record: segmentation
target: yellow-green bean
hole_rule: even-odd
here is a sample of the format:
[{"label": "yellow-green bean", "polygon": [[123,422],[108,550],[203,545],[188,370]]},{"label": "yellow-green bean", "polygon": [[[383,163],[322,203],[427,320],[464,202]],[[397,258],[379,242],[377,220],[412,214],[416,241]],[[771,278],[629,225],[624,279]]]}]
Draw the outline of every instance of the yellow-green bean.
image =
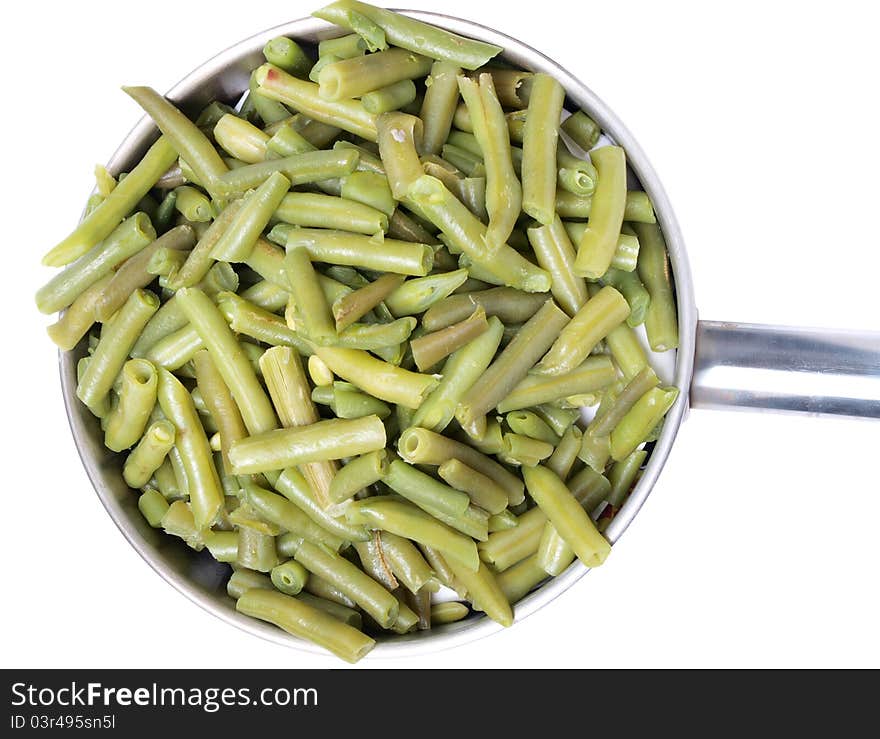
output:
[{"label": "yellow-green bean", "polygon": [[331,344],[336,337],[335,323],[324,295],[319,283],[307,249],[301,245],[288,248],[284,263],[284,270],[290,285],[291,293],[296,303],[298,314],[303,320],[305,332],[310,340],[320,344]]},{"label": "yellow-green bean", "polygon": [[638,264],[638,275],[651,296],[645,318],[645,328],[651,348],[656,351],[666,351],[678,347],[679,340],[675,301],[673,291],[671,274],[665,241],[659,227],[655,224],[636,224],[634,227],[638,236],[640,245]]},{"label": "yellow-green bean", "polygon": [[161,493],[152,488],[148,488],[138,499],[138,508],[141,513],[149,525],[154,528],[160,528],[162,520],[169,509],[169,505]]},{"label": "yellow-green bean", "polygon": [[457,77],[462,68],[448,62],[436,61],[432,66],[426,82],[426,91],[419,115],[423,123],[423,134],[419,154],[437,154],[448,137],[459,96]]},{"label": "yellow-green bean", "polygon": [[405,276],[388,272],[362,288],[342,296],[333,303],[332,309],[337,331],[341,331],[367,314],[403,283]]},{"label": "yellow-green bean", "polygon": [[259,237],[291,186],[291,182],[282,173],[276,172],[268,177],[255,191],[246,197],[243,204],[227,229],[214,246],[211,255],[216,261],[241,262],[247,261]]},{"label": "yellow-green bean", "polygon": [[131,359],[124,364],[120,373],[121,381],[117,402],[105,419],[104,430],[104,443],[112,451],[118,452],[131,447],[140,440],[156,402],[157,384],[157,369],[148,361],[141,359]]},{"label": "yellow-green bean", "polygon": [[655,387],[644,394],[620,420],[611,434],[611,457],[616,461],[620,461],[629,455],[643,442],[662,419],[677,399],[679,392],[677,388],[659,388]]},{"label": "yellow-green bean", "polygon": [[[163,464],[169,451],[175,442],[175,427],[169,420],[158,420],[151,423],[134,449],[129,453],[123,466],[123,478],[130,487],[137,489],[144,486]],[[163,496],[167,492],[162,490]]]},{"label": "yellow-green bean", "polygon": [[616,379],[615,367],[608,357],[600,355],[588,356],[581,364],[566,373],[558,375],[548,375],[530,374],[523,378],[497,405],[498,411],[502,413],[552,402],[568,397],[592,392],[606,387]]},{"label": "yellow-green bean", "polygon": [[553,451],[552,444],[517,433],[505,433],[503,437],[503,446],[501,454],[501,458],[508,463],[528,467],[533,467],[549,457]]},{"label": "yellow-green bean", "polygon": [[456,561],[452,560],[448,563],[456,578],[458,578],[467,590],[467,598],[475,608],[484,612],[489,618],[506,627],[513,625],[513,614],[509,602],[500,587],[496,578],[484,563],[480,562],[476,572],[469,570]]},{"label": "yellow-green bean", "polygon": [[388,467],[386,449],[381,449],[355,458],[348,462],[337,472],[330,485],[329,492],[329,499],[331,503],[340,503],[353,497],[360,491],[383,478],[387,472]]},{"label": "yellow-green bean", "polygon": [[466,465],[457,459],[453,458],[445,462],[438,467],[438,475],[452,487],[465,493],[470,497],[474,504],[493,514],[501,513],[508,505],[507,491],[491,478]]},{"label": "yellow-green bean", "polygon": [[308,578],[308,571],[299,563],[294,560],[289,560],[273,568],[270,573],[271,582],[277,590],[287,595],[298,595],[303,588]]},{"label": "yellow-green bean", "polygon": [[522,185],[523,190],[522,209],[541,224],[550,224],[555,216],[556,182],[557,178],[556,163],[556,152],[559,124],[565,94],[561,84],[548,75],[539,72],[532,77],[523,141]]},{"label": "yellow-green bean", "polygon": [[550,273],[552,278],[551,291],[558,303],[570,316],[574,316],[587,301],[588,297],[584,279],[574,273],[575,250],[559,217],[555,215],[550,224],[531,228],[527,232],[529,241],[537,258],[538,264]]},{"label": "yellow-green bean", "polygon": [[478,305],[470,316],[463,320],[432,333],[424,334],[410,341],[410,349],[416,365],[420,371],[429,370],[442,360],[463,347],[488,330],[489,324],[486,319],[485,311],[482,306]]},{"label": "yellow-green bean", "polygon": [[353,200],[316,193],[304,193],[296,192],[285,194],[274,215],[275,219],[288,224],[307,227],[321,227],[372,235],[388,230],[388,216],[371,206]]}]

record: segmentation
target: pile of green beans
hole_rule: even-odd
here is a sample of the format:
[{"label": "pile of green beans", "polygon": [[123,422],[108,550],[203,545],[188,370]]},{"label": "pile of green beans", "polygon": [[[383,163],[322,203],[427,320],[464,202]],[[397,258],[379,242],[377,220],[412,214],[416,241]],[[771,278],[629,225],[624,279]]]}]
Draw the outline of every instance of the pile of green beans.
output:
[{"label": "pile of green beans", "polygon": [[214,101],[193,121],[147,86],[125,89],[159,128],[160,137],[127,174],[97,169],[98,187],[79,226],[44,257],[44,264],[64,268],[36,293],[40,311],[61,314],[47,332],[61,350],[79,352],[77,396],[96,417],[148,524],[231,566],[227,590],[239,611],[316,643],[351,663],[366,655],[382,632],[399,634],[460,620],[477,611],[506,626],[513,622],[512,604],[574,563],[600,566],[611,549],[603,533],[636,485],[678,390],[664,385],[649,363],[643,340],[658,353],[678,347],[674,289],[664,239],[646,193],[627,191],[626,156],[584,111],[565,111],[563,87],[549,75],[505,68],[495,59],[502,50],[361,2],[339,0],[314,14],[344,29],[314,49],[283,37],[269,41],[243,102]]}]

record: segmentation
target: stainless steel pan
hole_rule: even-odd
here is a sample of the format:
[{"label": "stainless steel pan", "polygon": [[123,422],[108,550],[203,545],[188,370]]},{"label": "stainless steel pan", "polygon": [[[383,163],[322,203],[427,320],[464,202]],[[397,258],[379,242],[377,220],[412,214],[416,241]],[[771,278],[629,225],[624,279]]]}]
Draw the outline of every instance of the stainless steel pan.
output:
[{"label": "stainless steel pan", "polygon": [[[676,289],[680,330],[680,343],[670,380],[684,391],[670,413],[639,484],[606,531],[612,543],[622,535],[654,487],[689,407],[731,408],[880,418],[880,333],[813,330],[698,320],[690,271],[683,241],[667,196],[642,149],[612,111],[582,83],[550,59],[521,42],[472,22],[433,13],[406,11],[410,16],[505,48],[504,59],[520,67],[553,75],[567,89],[568,109],[583,108],[600,124],[608,137],[625,148],[632,176],[651,197],[668,245]],[[269,625],[238,614],[224,590],[229,568],[214,562],[207,553],[196,553],[147,525],[137,509],[136,498],[122,480],[119,460],[105,449],[97,421],[76,398],[76,362],[82,351],[62,353],[59,359],[64,399],[73,435],[87,473],[110,516],[134,548],[165,579],[194,602],[230,624],[274,642],[311,651],[320,650]],[[309,18],[283,24],[236,44],[193,71],[169,92],[167,96],[192,114],[213,99],[236,101],[247,88],[250,71],[262,61],[261,48],[270,38],[283,34],[308,43],[333,35],[325,22]],[[377,656],[404,656],[460,645],[502,628],[487,618],[478,616],[426,632],[387,638],[370,654]],[[516,605],[515,616],[519,621],[556,598],[587,572],[577,561],[563,575],[550,580]],[[158,134],[150,121],[142,119],[125,139],[108,164],[112,172],[128,171]]]}]

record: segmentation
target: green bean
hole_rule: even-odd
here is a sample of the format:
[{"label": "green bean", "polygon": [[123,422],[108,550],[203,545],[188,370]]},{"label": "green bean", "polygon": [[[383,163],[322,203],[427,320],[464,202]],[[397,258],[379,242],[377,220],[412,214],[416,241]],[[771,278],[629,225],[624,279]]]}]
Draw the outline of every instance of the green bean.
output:
[{"label": "green bean", "polygon": [[575,555],[573,551],[558,533],[552,523],[548,521],[545,525],[536,555],[538,564],[546,574],[554,577],[562,574],[575,559]]},{"label": "green bean", "polygon": [[550,224],[527,229],[528,238],[540,266],[549,272],[552,278],[551,291],[558,303],[570,316],[574,316],[588,300],[584,279],[574,274],[575,250],[559,217],[555,216]]},{"label": "green bean", "polygon": [[634,227],[639,238],[640,248],[638,263],[638,274],[651,297],[645,316],[645,327],[651,348],[655,351],[666,351],[678,347],[679,338],[674,295],[666,245],[661,231],[657,225],[639,224]]},{"label": "green bean", "polygon": [[336,602],[319,597],[306,592],[300,592],[296,597],[297,601],[311,606],[330,615],[337,620],[355,629],[360,630],[362,626],[362,618],[360,612]]},{"label": "green bean", "polygon": [[[168,455],[154,471],[152,479],[164,497],[170,501],[181,499],[184,495],[179,487],[173,466]],[[132,461],[131,478],[136,481],[141,479],[140,475],[144,474],[150,464],[145,464],[141,468],[136,459]],[[161,447],[156,449],[157,453],[171,441],[172,445],[167,452],[169,456],[173,450],[173,425],[164,419],[160,419],[170,425],[171,435],[160,434],[164,437],[160,442]],[[123,477],[128,481],[125,475],[125,465],[123,471]],[[149,449],[146,453],[151,454],[154,449]],[[144,442],[149,445],[153,442]],[[128,483],[131,487],[135,486]]]},{"label": "green bean", "polygon": [[644,394],[659,384],[659,380],[651,367],[647,366],[632,378],[615,400],[613,404],[595,417],[590,426],[591,430],[598,435],[607,435],[611,433],[623,417]]},{"label": "green bean", "polygon": [[370,141],[376,141],[376,132],[374,116],[368,112],[358,100],[345,99],[332,101],[320,96],[318,84],[293,77],[282,70],[269,64],[265,64],[256,70],[255,75],[261,93],[307,115],[310,118],[322,123],[348,131]]},{"label": "green bean", "polygon": [[295,559],[307,569],[332,583],[355,602],[384,628],[390,627],[396,620],[399,609],[397,600],[384,588],[346,559],[309,542],[303,542],[295,554]]},{"label": "green bean", "polygon": [[436,386],[437,382],[433,377],[412,372],[372,357],[362,350],[328,347],[316,347],[315,352],[335,374],[350,382],[376,398],[411,408],[418,408],[428,393]]},{"label": "green bean", "polygon": [[290,293],[268,280],[261,280],[241,292],[240,297],[244,300],[258,307],[271,313],[276,313],[285,309],[289,301],[290,297]]},{"label": "green bean", "polygon": [[142,213],[136,213],[117,226],[105,240],[90,249],[72,264],[52,278],[49,282],[37,291],[36,298],[37,308],[44,313],[51,313],[59,311],[68,306],[89,287],[110,273],[119,265],[143,249],[155,239],[156,235],[148,217]]},{"label": "green bean", "polygon": [[503,446],[501,458],[510,464],[526,467],[533,467],[549,457],[553,451],[553,445],[530,437],[515,433],[505,433],[503,437]]},{"label": "green bean", "polygon": [[499,464],[466,444],[446,437],[424,428],[412,427],[402,433],[398,442],[398,450],[403,458],[413,464],[439,465],[451,459],[456,459],[490,478],[504,489],[512,506],[522,501],[523,491],[522,481]]},{"label": "green bean", "polygon": [[469,177],[485,176],[485,166],[481,155],[461,146],[451,143],[445,143],[441,149],[442,158]]},{"label": "green bean", "polygon": [[184,288],[175,293],[181,308],[203,341],[239,408],[249,433],[256,434],[275,428],[277,423],[272,407],[240,345],[219,310],[199,288]]},{"label": "green bean", "polygon": [[[404,213],[399,208],[393,211],[389,221],[389,235],[397,239],[419,243],[433,243],[437,241],[430,232],[425,229],[422,225]],[[386,179],[386,185],[387,193],[392,205],[395,205]],[[440,267],[435,251],[435,266]]]},{"label": "green bean", "polygon": [[299,594],[308,578],[308,571],[299,563],[294,560],[290,560],[276,566],[271,570],[270,575],[271,581],[275,588],[284,594],[293,596]]},{"label": "green bean", "polygon": [[318,53],[320,58],[329,55],[336,56],[341,59],[346,58],[350,58],[363,55],[366,51],[366,41],[355,33],[331,39],[321,40],[318,45]]},{"label": "green bean", "polygon": [[625,272],[610,267],[602,277],[602,282],[615,288],[624,296],[630,307],[630,316],[626,319],[629,326],[634,327],[644,322],[650,301],[650,295],[640,280],[636,272]]},{"label": "green bean", "polygon": [[546,225],[551,223],[555,215],[556,181],[556,153],[559,122],[565,94],[561,85],[549,75],[538,73],[532,78],[527,115],[523,138],[522,186],[523,190],[522,209],[541,224]]},{"label": "green bean", "polygon": [[484,222],[488,220],[488,213],[486,209],[486,177],[464,177],[463,174],[446,162],[441,163],[423,158],[422,162],[425,173],[439,179],[479,220]]},{"label": "green bean", "polygon": [[598,124],[583,111],[576,111],[576,112],[564,120],[561,125],[561,130],[571,138],[574,143],[585,151],[591,150],[596,144],[601,134],[601,129]]},{"label": "green bean", "polygon": [[608,333],[626,319],[630,310],[625,298],[613,287],[605,286],[582,307],[560,333],[550,349],[535,369],[537,373],[556,375],[570,372],[584,361],[599,341],[606,337]]},{"label": "green bean", "polygon": [[346,511],[347,518],[354,523],[363,523],[372,528],[379,529],[433,548],[442,553],[451,567],[453,562],[465,570],[476,570],[479,564],[477,547],[474,542],[410,503],[374,497],[355,502]]},{"label": "green bean", "polygon": [[358,171],[350,174],[342,180],[340,192],[342,197],[367,205],[385,214],[391,219],[396,212],[396,203],[391,192],[387,177],[382,173],[366,171]]},{"label": "green bean", "polygon": [[392,111],[400,110],[416,100],[416,87],[411,79],[405,79],[375,90],[363,95],[361,101],[368,112],[377,115]]},{"label": "green bean", "polygon": [[310,462],[338,459],[365,453],[385,447],[385,429],[378,417],[374,415],[358,419],[330,419],[304,426],[277,429],[235,441],[230,447],[229,455],[235,474],[250,474],[281,469]]},{"label": "green bean", "polygon": [[466,465],[459,460],[453,458],[440,465],[438,469],[438,475],[452,487],[465,493],[470,497],[474,504],[486,510],[491,514],[501,513],[508,506],[508,499],[506,491],[497,483],[489,477]]},{"label": "green bean", "polygon": [[180,500],[172,502],[162,519],[161,524],[165,533],[183,539],[188,546],[197,551],[201,551],[204,547],[204,543],[201,530],[197,527],[189,504]]},{"label": "green bean", "polygon": [[608,503],[616,509],[622,505],[633,486],[641,468],[647,457],[647,452],[643,450],[636,450],[613,465],[608,474],[608,479],[611,484],[611,489],[607,497]]},{"label": "green bean", "polygon": [[169,505],[161,493],[152,488],[148,488],[138,499],[138,508],[141,513],[149,525],[154,528],[160,528],[162,519],[168,511]]},{"label": "green bean", "polygon": [[558,308],[553,300],[548,300],[522,328],[517,335],[462,398],[456,413],[459,422],[466,428],[476,424],[520,383],[539,357],[545,352],[568,321],[566,314]]},{"label": "green bean", "polygon": [[449,516],[462,516],[470,505],[470,497],[465,493],[454,489],[440,482],[403,461],[395,460],[390,463],[383,478],[384,484],[418,506],[441,510]]},{"label": "green bean", "polygon": [[448,296],[467,279],[467,270],[457,270],[452,272],[443,272],[416,279],[407,280],[386,297],[384,302],[394,316],[407,316],[421,314],[433,305]]},{"label": "green bean", "polygon": [[581,448],[578,454],[579,458],[592,469],[599,473],[603,472],[611,455],[610,436],[591,433],[589,427],[586,433],[583,434]]},{"label": "green bean", "polygon": [[[163,280],[166,281],[175,275],[183,265],[188,255],[189,249],[181,250],[177,250],[166,246],[156,247],[150,256],[146,266],[146,272],[152,276],[159,276],[161,285]],[[192,228],[187,225],[183,225],[178,228]],[[193,244],[195,240],[193,237]]]},{"label": "green bean", "polygon": [[206,546],[214,559],[219,562],[223,562],[234,564],[238,562],[239,535],[237,531],[219,531],[210,529],[204,532],[203,537]]},{"label": "green bean", "polygon": [[278,564],[279,559],[275,547],[275,540],[273,536],[240,524],[237,528],[238,541],[237,546],[237,556],[236,563],[240,566],[260,572],[268,573]]},{"label": "green bean", "polygon": [[177,194],[175,190],[171,189],[165,195],[161,201],[157,210],[154,225],[158,233],[162,233],[170,227],[176,212],[176,206]]},{"label": "green bean", "polygon": [[488,330],[489,326],[484,309],[478,305],[470,316],[464,320],[435,332],[429,333],[411,340],[410,347],[416,365],[420,371],[425,371],[433,367],[443,359],[460,349]]},{"label": "green bean", "polygon": [[522,203],[522,188],[513,167],[508,129],[502,108],[497,96],[491,74],[480,74],[479,82],[460,76],[458,81],[461,94],[469,112],[475,138],[486,168],[486,207],[489,219],[486,237],[490,250],[506,243],[519,215]]},{"label": "green bean", "polygon": [[417,150],[420,146],[423,133],[421,119],[401,112],[388,112],[376,117],[376,123],[380,157],[387,176],[393,197],[398,201],[406,195],[411,184],[424,174]]},{"label": "green bean", "polygon": [[498,514],[494,514],[490,516],[488,524],[488,530],[490,534],[499,531],[508,530],[517,526],[517,517],[508,509],[506,509]]},{"label": "green bean", "polygon": [[516,603],[524,597],[536,586],[547,578],[547,574],[537,561],[537,554],[533,554],[498,575],[496,579],[500,588],[510,603]]},{"label": "green bean", "polygon": [[63,313],[56,322],[47,328],[47,332],[51,340],[63,351],[71,351],[86,334],[95,322],[94,307],[103,294],[104,290],[112,279],[113,273],[106,275],[83,291]]},{"label": "green bean", "polygon": [[136,289],[143,288],[150,284],[154,279],[148,268],[152,259],[160,250],[168,248],[176,251],[189,249],[195,242],[195,233],[189,225],[183,225],[170,230],[134,255],[128,258],[115,272],[112,279],[106,286],[102,294],[94,303],[95,318],[99,321],[106,322],[125,302]]},{"label": "green bean", "polygon": [[[297,538],[307,540],[337,550],[342,546],[344,539],[314,521],[296,505],[284,497],[250,482],[244,482],[244,498],[262,518],[284,529]],[[286,549],[282,554],[288,556]]]},{"label": "green bean", "polygon": [[647,356],[638,338],[632,328],[623,323],[613,330],[605,337],[605,341],[617,365],[623,373],[625,378],[629,380],[636,376],[641,370],[648,366]]},{"label": "green bean", "polygon": [[593,195],[598,178],[598,173],[590,161],[577,158],[560,146],[557,150],[557,188],[561,188],[581,197],[588,197]]},{"label": "green bean", "polygon": [[[527,110],[516,110],[504,114],[505,122],[505,127],[507,128],[509,139],[511,143],[521,144],[523,139],[524,126]],[[469,133],[473,133],[474,129],[473,122],[467,107],[463,102],[454,110],[453,124],[457,129]],[[522,73],[527,75],[531,76],[531,73]]]},{"label": "green bean", "polygon": [[556,474],[564,481],[568,478],[581,447],[583,432],[576,426],[572,425],[566,430],[551,456],[547,459],[545,466]]},{"label": "green bean", "polygon": [[384,478],[388,468],[386,450],[382,449],[355,458],[343,466],[331,481],[328,499],[333,503],[340,503],[353,497],[361,490]]},{"label": "green bean", "polygon": [[367,285],[341,297],[333,303],[332,310],[337,331],[343,330],[357,321],[372,310],[404,282],[405,276],[388,272]]},{"label": "green bean", "polygon": [[501,340],[504,327],[497,317],[492,316],[488,322],[487,330],[451,355],[444,365],[440,383],[430,394],[419,407],[413,419],[413,424],[438,432],[443,430],[452,420],[459,402],[490,365]]},{"label": "green bean", "polygon": [[[618,240],[613,258],[610,267],[631,273],[636,267],[639,250],[639,240],[628,224],[624,223],[621,228],[621,234]],[[582,222],[564,221],[563,224],[568,235],[573,242],[579,242],[588,225]]]},{"label": "green bean", "polygon": [[289,233],[287,247],[305,246],[313,260],[334,264],[351,266],[376,271],[393,272],[406,275],[423,276],[427,274],[433,261],[433,250],[429,245],[385,239],[380,243],[364,235],[329,230],[304,228],[294,230]]},{"label": "green bean", "polygon": [[438,154],[449,135],[459,96],[457,78],[461,71],[460,66],[444,61],[435,61],[426,82],[426,91],[419,115],[423,123],[424,132],[419,150],[419,154]]},{"label": "green bean", "polygon": [[253,164],[266,160],[267,146],[270,136],[249,122],[238,117],[234,114],[226,114],[216,124],[213,130],[214,137],[218,145],[232,157],[248,164]]},{"label": "green bean", "polygon": [[207,409],[217,425],[220,436],[223,461],[225,470],[231,474],[231,465],[228,458],[228,451],[234,441],[247,436],[247,431],[238,408],[217,367],[206,350],[199,350],[193,357],[198,386]]},{"label": "green bean", "polygon": [[175,429],[173,424],[166,420],[157,420],[150,424],[144,433],[141,439],[127,457],[123,467],[123,478],[129,486],[136,489],[144,486],[157,471],[163,463],[169,451],[175,442]]},{"label": "green bean", "polygon": [[[167,138],[161,138],[150,148],[139,163],[102,203],[84,218],[73,232],[44,256],[42,263],[47,266],[61,267],[83,257],[80,269],[86,268],[93,282],[126,257],[138,250],[128,238],[123,244],[119,240],[130,235],[131,230],[152,232],[148,242],[156,236],[145,214],[135,214],[124,222],[130,224],[124,228],[118,228],[124,219],[176,159],[175,151]],[[70,276],[60,279],[67,272],[63,272],[52,281],[63,285]],[[52,312],[61,308],[39,307],[44,312]],[[74,293],[69,301],[60,307],[66,307],[75,297]],[[79,289],[85,289],[86,284]]]},{"label": "green bean", "polygon": [[359,391],[354,386],[347,383],[334,382],[332,387],[315,388],[311,395],[313,400],[330,406],[337,417],[351,419],[372,415],[376,415],[383,420],[391,416],[391,409],[383,402]]},{"label": "green bean", "polygon": [[435,59],[449,62],[468,69],[476,69],[501,52],[501,48],[490,44],[465,38],[444,30],[388,10],[353,0],[339,0],[313,13],[316,17],[346,28],[353,28],[353,21],[356,16],[362,16],[381,28],[388,42],[403,49]]},{"label": "green bean", "polygon": [[[214,195],[214,188],[217,178],[227,171],[227,167],[207,137],[182,113],[173,105],[149,87],[123,87],[124,91],[137,102],[154,121],[176,151],[193,169],[201,183]],[[164,168],[170,167],[170,161]]]},{"label": "green bean", "polygon": [[437,179],[428,175],[423,175],[410,186],[407,202],[413,202],[443,233],[447,240],[447,245],[464,254],[474,263],[479,265],[505,284],[531,292],[545,292],[550,286],[549,275],[526,260],[506,244],[496,248],[490,252],[485,241],[486,229],[468,209]]},{"label": "green bean", "polygon": [[388,230],[388,218],[385,214],[366,204],[343,198],[314,193],[296,193],[285,194],[274,216],[278,220],[293,225],[309,227],[322,227],[371,235]]},{"label": "green bean", "polygon": [[420,543],[419,547],[433,571],[436,577],[442,584],[456,592],[460,597],[464,597],[465,593],[463,586],[457,581],[451,569],[441,553],[437,549]]},{"label": "green bean", "polygon": [[351,151],[311,151],[243,166],[230,171],[217,182],[226,197],[243,195],[250,189],[258,187],[274,175],[280,174],[287,178],[292,186],[324,181],[329,178],[345,176],[353,172],[357,165],[358,153]]},{"label": "green bean", "polygon": [[215,212],[210,200],[203,192],[194,187],[188,185],[184,185],[175,189],[175,208],[186,220],[194,222],[210,222],[215,216]]},{"label": "green bean", "polygon": [[263,54],[267,62],[275,65],[290,74],[300,77],[306,76],[312,65],[312,60],[304,50],[294,41],[286,37],[280,36],[268,41],[263,48]]},{"label": "green bean", "polygon": [[165,370],[159,370],[158,398],[162,411],[175,428],[175,444],[179,451],[188,486],[190,502],[193,508],[193,516],[197,529],[202,530],[211,526],[222,509],[223,497],[217,472],[214,466],[208,441],[189,393],[175,377]]},{"label": "green bean", "polygon": [[118,395],[118,401],[105,418],[104,429],[105,434],[104,443],[112,451],[118,452],[131,447],[141,439],[148,420],[156,402],[157,382],[156,368],[146,360],[136,359],[125,362],[120,373],[121,383]]},{"label": "green bean", "polygon": [[536,551],[547,519],[546,515],[538,508],[532,508],[518,517],[517,525],[513,528],[492,533],[486,541],[478,545],[481,559],[492,565],[496,571],[502,572]]},{"label": "green bean", "polygon": [[237,568],[233,572],[228,581],[226,586],[227,594],[234,599],[238,599],[247,591],[254,588],[272,591],[273,585],[269,577],[265,575],[242,568]]},{"label": "green bean", "polygon": [[96,182],[96,188],[98,192],[102,197],[106,198],[116,186],[116,180],[103,165],[95,165],[94,171]]},{"label": "green bean", "polygon": [[[272,135],[267,143],[268,155],[276,154],[280,157],[286,157],[315,151],[316,147],[309,142],[296,128],[291,117],[282,122],[278,128]],[[274,101],[268,101],[278,106],[282,105]]]},{"label": "green bean", "polygon": [[221,293],[219,297],[218,308],[231,329],[235,332],[275,346],[291,346],[307,356],[312,350],[312,345],[289,327],[282,318],[250,303],[240,296],[233,293]]},{"label": "green bean", "polygon": [[507,424],[513,433],[522,435],[545,442],[555,447],[559,440],[557,434],[536,414],[530,411],[522,410],[517,410],[507,414],[506,418]]},{"label": "green bean", "polygon": [[301,245],[289,248],[284,263],[284,267],[298,311],[304,323],[305,332],[311,340],[320,344],[331,344],[336,336],[335,324],[325,297],[317,280],[307,249]]},{"label": "green bean", "polygon": [[608,146],[594,150],[591,154],[592,161],[597,170],[599,177],[593,197],[590,212],[590,222],[579,242],[575,269],[577,273],[591,279],[598,279],[608,270],[615,252],[624,216],[626,197],[626,163],[624,149],[614,146]]},{"label": "green bean", "polygon": [[425,76],[430,70],[432,63],[430,59],[409,52],[403,49],[388,49],[377,53],[343,59],[324,66],[319,75],[319,95],[326,100],[333,101],[364,96],[369,93],[404,80],[408,81]]},{"label": "green bean", "polygon": [[[253,109],[264,124],[269,125],[277,124],[287,120],[291,117],[290,111],[282,104],[265,96],[260,93],[255,73],[251,73],[249,80],[249,88],[246,103],[252,105]],[[268,140],[265,143],[267,149],[270,148]],[[244,106],[241,111],[244,112]]]},{"label": "green bean", "polygon": [[176,290],[182,287],[192,287],[201,282],[209,273],[214,263],[214,259],[211,254],[215,246],[233,222],[244,202],[243,200],[236,200],[229,204],[218,216],[188,254],[187,260],[175,276],[169,280],[169,289]]},{"label": "green bean", "polygon": [[522,323],[533,317],[551,295],[544,293],[528,293],[507,287],[498,287],[485,290],[450,296],[427,311],[422,320],[423,326],[427,331],[435,331],[465,319],[473,312],[475,304],[483,308],[487,316],[496,316],[505,324]]},{"label": "green bean", "polygon": [[647,391],[620,420],[611,434],[611,457],[616,461],[620,461],[632,453],[650,434],[677,399],[679,392],[677,388],[654,388]]},{"label": "green bean", "polygon": [[110,391],[139,333],[158,307],[159,301],[154,293],[138,289],[131,295],[116,315],[113,321],[104,325],[100,340],[77,386],[77,397],[93,411],[100,408]]},{"label": "green bean", "polygon": [[293,597],[278,592],[256,588],[252,588],[244,593],[236,602],[236,608],[239,612],[271,623],[296,636],[315,642],[351,664],[356,662],[370,651],[375,644],[374,640],[325,612]]},{"label": "green bean", "polygon": [[[352,609],[356,608],[357,604],[332,583],[312,572],[305,586],[306,591],[313,595],[345,607]],[[300,542],[298,542],[296,548],[298,548]],[[291,554],[295,554],[295,548]]]},{"label": "green bean", "polygon": [[455,575],[462,583],[467,591],[467,597],[476,610],[482,610],[489,618],[506,627],[513,625],[513,615],[509,602],[500,587],[496,578],[484,563],[479,562],[479,569],[475,572],[469,571],[453,559],[449,564]]},{"label": "green bean", "polygon": [[[591,217],[593,197],[582,197],[560,189],[556,197],[556,212],[563,219],[577,218],[582,219]],[[623,218],[626,222],[655,223],[656,219],[650,200],[644,191],[627,191],[626,195]],[[588,226],[583,224],[581,233],[587,230]]]},{"label": "green bean", "polygon": [[597,530],[591,519],[565,485],[555,473],[540,465],[533,467],[523,467],[523,475],[530,494],[561,537],[586,567],[594,567],[602,564],[610,551],[610,544]]},{"label": "green bean", "polygon": [[353,545],[360,561],[362,569],[385,588],[392,592],[398,588],[399,584],[392,571],[389,563],[384,556],[384,551],[379,531],[373,531],[370,540],[363,542],[357,542]]},{"label": "green bean", "polygon": [[211,255],[217,261],[240,262],[247,261],[259,237],[291,186],[291,182],[282,174],[274,172],[254,192],[245,197],[243,204],[227,229],[214,246]]},{"label": "green bean", "polygon": [[607,357],[598,355],[588,357],[576,368],[563,374],[550,376],[533,374],[525,376],[497,405],[499,412],[505,413],[510,411],[556,401],[570,396],[583,394],[604,388],[616,379],[613,365]]},{"label": "green bean", "polygon": [[433,572],[421,553],[411,541],[388,531],[381,531],[380,538],[384,556],[397,580],[412,593],[417,593],[424,588],[426,593],[437,589]]},{"label": "green bean", "polygon": [[571,492],[587,512],[592,513],[609,495],[611,487],[609,481],[602,474],[587,466],[571,477],[567,484]]}]

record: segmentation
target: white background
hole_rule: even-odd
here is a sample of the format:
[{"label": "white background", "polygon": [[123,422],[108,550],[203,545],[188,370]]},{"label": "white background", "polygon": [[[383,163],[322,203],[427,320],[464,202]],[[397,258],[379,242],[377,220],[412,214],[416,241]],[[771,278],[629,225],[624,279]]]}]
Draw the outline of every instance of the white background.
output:
[{"label": "white background", "polygon": [[[706,318],[878,330],[877,277],[880,267],[877,219],[880,123],[876,99],[877,21],[867,3],[802,3],[738,2],[734,4],[657,2],[578,3],[541,0],[527,16],[524,3],[445,0],[441,10],[491,25],[544,51],[580,77],[618,113],[642,144],[668,190],[689,247],[700,314]],[[49,319],[36,313],[31,294],[49,275],[38,260],[74,223],[92,183],[92,166],[106,159],[141,113],[117,87],[145,83],[164,91],[196,65],[238,39],[311,11],[309,2],[152,2],[148,4],[20,2],[2,23],[2,187],[5,344],[2,360],[2,592],[0,659],[5,667],[340,667],[340,662],[279,647],[233,629],[179,596],[141,561],[107,517],[81,469],[62,408],[54,348],[43,333]],[[880,423],[693,411],[652,496],[609,560],[550,606],[504,633],[451,651],[396,661],[367,661],[361,667],[822,666],[879,666],[878,535],[880,500],[876,472]],[[409,6],[432,10],[432,3],[410,0]]]}]

